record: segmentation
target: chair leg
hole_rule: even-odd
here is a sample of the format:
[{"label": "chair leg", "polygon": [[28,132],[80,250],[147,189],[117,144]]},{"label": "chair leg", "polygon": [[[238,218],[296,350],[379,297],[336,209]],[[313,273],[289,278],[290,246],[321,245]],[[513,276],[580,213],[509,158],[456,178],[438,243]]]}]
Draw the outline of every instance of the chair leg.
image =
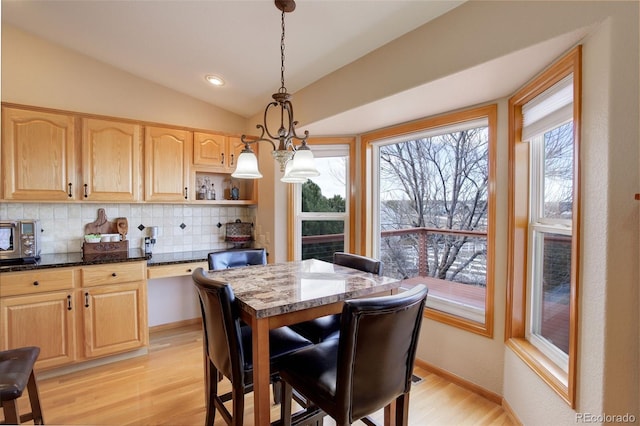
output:
[{"label": "chair leg", "polygon": [[281,397],[281,392],[282,382],[279,378],[276,382],[275,380],[272,385],[273,389],[273,394],[274,404],[278,404],[282,402]]},{"label": "chair leg", "polygon": [[44,423],[42,411],[39,399],[39,394],[38,390],[37,383],[34,371],[32,369],[27,386],[28,392],[31,408],[31,414],[34,425],[43,425]]},{"label": "chair leg", "polygon": [[215,398],[217,394],[218,386],[218,379],[219,373],[208,358],[205,359],[205,381],[206,415],[205,425],[209,426],[213,426],[215,419],[216,409],[215,402]]},{"label": "chair leg", "polygon": [[20,417],[18,407],[17,399],[6,401],[2,401],[2,407],[4,412],[5,424],[20,424]]},{"label": "chair leg", "polygon": [[395,425],[400,426],[400,425],[404,426],[408,426],[409,408],[409,392],[401,395],[396,399]]},{"label": "chair leg", "polygon": [[289,384],[284,381],[279,381],[280,385],[281,423],[284,426],[291,426],[292,399],[292,388]]},{"label": "chair leg", "polygon": [[233,408],[232,421],[232,425],[240,426],[244,424],[243,422],[244,410],[244,388],[240,385],[235,385],[234,383],[232,393]]},{"label": "chair leg", "polygon": [[[378,426],[378,425],[373,419],[368,416],[367,416],[360,419],[365,425],[370,426]],[[389,406],[386,406],[385,409],[385,420],[387,417],[387,407]]]}]

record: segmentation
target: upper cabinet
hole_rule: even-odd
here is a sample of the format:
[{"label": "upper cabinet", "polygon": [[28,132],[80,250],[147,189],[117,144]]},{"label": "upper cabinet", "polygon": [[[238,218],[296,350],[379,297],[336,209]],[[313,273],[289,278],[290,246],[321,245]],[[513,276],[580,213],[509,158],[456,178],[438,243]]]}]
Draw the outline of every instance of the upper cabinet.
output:
[{"label": "upper cabinet", "polygon": [[244,146],[239,137],[226,136],[218,134],[198,132],[194,132],[193,151],[193,164],[196,168],[227,173],[231,173],[235,170],[237,159]]},{"label": "upper cabinet", "polygon": [[145,160],[145,201],[185,201],[190,199],[189,184],[190,161],[193,141],[193,133],[185,130],[150,126],[145,128],[145,140],[144,144]]},{"label": "upper cabinet", "polygon": [[78,182],[76,176],[77,159],[76,152],[76,119],[71,115],[43,112],[41,111],[2,107],[2,152],[4,180],[4,198],[12,200],[31,200],[68,201],[76,198]]},{"label": "upper cabinet", "polygon": [[194,132],[193,149],[193,162],[194,166],[206,166],[210,169],[224,171],[227,167],[226,162],[229,158],[227,147],[227,137],[223,135],[199,132]]},{"label": "upper cabinet", "polygon": [[137,124],[86,118],[83,121],[82,171],[83,179],[82,196],[84,200],[107,201],[136,201],[140,199],[141,187],[141,126]]},{"label": "upper cabinet", "polygon": [[[240,137],[231,137],[231,135],[228,139],[228,148],[231,154],[230,171],[231,172],[235,171],[237,160],[240,154],[244,148],[244,143],[242,142]],[[257,144],[252,145],[252,150],[257,154]]]},{"label": "upper cabinet", "polygon": [[[2,137],[0,141],[0,199],[14,201],[38,201],[135,202],[191,202],[234,205],[255,205],[257,200],[254,181],[233,179],[229,175],[235,170],[238,157],[245,146],[239,137],[147,123],[137,121],[3,103],[2,108]],[[207,182],[219,192],[216,199],[199,200],[196,193],[201,186],[205,174]],[[232,186],[239,188],[240,196],[231,197]]]}]

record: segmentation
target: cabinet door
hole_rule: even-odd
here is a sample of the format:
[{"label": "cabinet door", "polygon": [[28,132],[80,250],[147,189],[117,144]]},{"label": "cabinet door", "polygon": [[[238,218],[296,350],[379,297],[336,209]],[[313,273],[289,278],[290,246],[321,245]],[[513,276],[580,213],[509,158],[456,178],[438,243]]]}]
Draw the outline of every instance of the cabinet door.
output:
[{"label": "cabinet door", "polygon": [[83,119],[82,165],[83,177],[83,199],[87,200],[108,201],[136,201],[140,199],[141,177],[141,133],[140,126],[136,124],[94,119]]},{"label": "cabinet door", "polygon": [[148,334],[146,300],[146,281],[141,281],[123,284],[109,285],[82,289],[84,330],[84,356],[88,358],[103,356],[143,347],[148,344]]},{"label": "cabinet door", "polygon": [[145,201],[183,201],[189,199],[189,164],[193,138],[191,132],[177,129],[154,127],[146,127],[145,132]]},{"label": "cabinet door", "polygon": [[209,166],[210,169],[225,170],[229,155],[227,151],[227,137],[223,135],[198,132],[194,132],[193,153],[193,164],[197,166]]},{"label": "cabinet door", "polygon": [[75,199],[77,191],[75,129],[75,118],[69,115],[2,107],[2,150],[4,177],[4,198],[17,200],[60,201]]},{"label": "cabinet door", "polygon": [[[240,154],[244,148],[244,144],[239,137],[229,137],[228,142],[229,149],[230,153],[227,165],[227,170],[231,173],[235,171],[237,160]],[[254,144],[251,148],[257,155],[257,144]]]},{"label": "cabinet door", "polygon": [[27,346],[40,346],[40,353],[36,366],[43,369],[72,363],[76,358],[75,328],[76,330],[75,310],[79,308],[77,304],[72,291],[65,291],[31,295],[0,298],[2,340],[0,349],[3,350]]}]

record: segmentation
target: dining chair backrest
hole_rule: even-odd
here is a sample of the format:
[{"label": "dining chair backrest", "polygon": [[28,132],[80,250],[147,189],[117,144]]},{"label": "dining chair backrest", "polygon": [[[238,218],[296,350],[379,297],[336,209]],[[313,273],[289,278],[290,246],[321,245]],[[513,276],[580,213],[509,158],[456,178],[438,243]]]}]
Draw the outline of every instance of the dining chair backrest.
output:
[{"label": "dining chair backrest", "polygon": [[[372,413],[385,406],[399,396],[410,391],[411,381],[420,329],[428,290],[424,285],[418,285],[410,290],[396,295],[352,300],[346,301],[341,314],[341,328],[338,346],[338,357],[336,391],[336,404],[342,407],[341,412],[348,413],[348,418],[341,419],[350,423]],[[340,419],[336,419],[338,425],[342,423]]]},{"label": "dining chair backrest", "polygon": [[221,373],[233,382],[244,383],[244,359],[239,314],[235,301],[235,297],[231,286],[227,283],[210,279],[204,275],[202,268],[198,268],[192,275],[193,280],[198,292],[201,307],[204,331],[206,354],[217,369]]},{"label": "dining chair backrest", "polygon": [[379,275],[382,275],[382,262],[379,260],[359,255],[342,252],[335,252],[333,256],[333,263],[339,265],[344,266]]},{"label": "dining chair backrest", "polygon": [[250,248],[248,249],[236,249],[213,252],[208,254],[208,262],[210,270],[216,270],[247,266],[252,265],[263,265],[267,264],[266,250],[263,248]]}]

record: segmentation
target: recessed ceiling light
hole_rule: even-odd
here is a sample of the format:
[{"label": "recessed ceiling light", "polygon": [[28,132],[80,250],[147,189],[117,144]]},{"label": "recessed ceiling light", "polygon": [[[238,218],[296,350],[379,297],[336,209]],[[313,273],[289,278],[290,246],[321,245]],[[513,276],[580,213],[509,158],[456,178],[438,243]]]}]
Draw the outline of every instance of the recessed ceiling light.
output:
[{"label": "recessed ceiling light", "polygon": [[221,77],[214,75],[208,75],[206,76],[205,77],[206,81],[215,86],[222,86],[226,83],[224,81]]}]

